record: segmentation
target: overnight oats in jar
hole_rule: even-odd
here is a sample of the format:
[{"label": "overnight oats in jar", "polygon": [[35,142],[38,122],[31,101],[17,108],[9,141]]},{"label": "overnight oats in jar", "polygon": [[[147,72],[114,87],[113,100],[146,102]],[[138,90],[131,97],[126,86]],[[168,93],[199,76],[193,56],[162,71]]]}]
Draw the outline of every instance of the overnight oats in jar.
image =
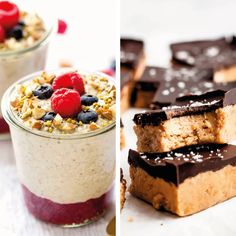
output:
[{"label": "overnight oats in jar", "polygon": [[[30,73],[44,69],[49,40],[54,28],[51,20],[44,21],[42,17],[35,13],[29,11],[25,11],[21,9],[14,3],[6,1],[0,1],[0,85],[0,101],[3,94],[10,85],[22,77]],[[3,139],[9,131],[9,128],[7,124],[4,120],[0,110],[0,139]]]},{"label": "overnight oats in jar", "polygon": [[65,226],[79,226],[92,222],[102,215],[109,206],[112,196],[112,188],[115,175],[115,136],[116,104],[116,89],[114,80],[105,74],[76,71],[62,71],[64,72],[37,73],[26,77],[10,87],[4,95],[2,103],[2,110],[4,118],[9,124],[12,138],[19,178],[22,185],[26,206],[34,216],[44,221]]}]

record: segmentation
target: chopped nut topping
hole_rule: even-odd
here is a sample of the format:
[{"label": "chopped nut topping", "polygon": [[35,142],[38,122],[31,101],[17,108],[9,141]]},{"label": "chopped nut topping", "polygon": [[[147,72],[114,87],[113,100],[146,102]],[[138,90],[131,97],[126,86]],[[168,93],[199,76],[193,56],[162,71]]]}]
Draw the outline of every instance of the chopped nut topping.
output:
[{"label": "chopped nut topping", "polygon": [[89,126],[90,130],[95,130],[99,128],[99,127],[96,123],[92,122]]},{"label": "chopped nut topping", "polygon": [[62,124],[63,120],[63,118],[58,114],[57,114],[54,119],[53,121],[53,125],[56,126],[60,126]]},{"label": "chopped nut topping", "polygon": [[45,110],[41,108],[36,107],[32,110],[32,114],[33,118],[37,119],[37,120],[43,117],[46,113],[46,111]]},{"label": "chopped nut topping", "polygon": [[43,124],[43,121],[35,120],[34,122],[33,120],[32,127],[32,128],[36,128],[36,129],[40,130]]},{"label": "chopped nut topping", "polygon": [[3,41],[5,42],[0,43],[0,50],[3,51],[11,51],[18,50],[30,47],[44,36],[46,31],[42,20],[38,15],[33,13],[33,14],[26,12],[21,11],[20,14],[20,21],[22,21],[26,24],[23,28],[23,37],[17,40],[13,37],[8,37]]},{"label": "chopped nut topping", "polygon": [[28,109],[22,114],[21,118],[24,119],[28,117],[32,114],[32,110],[30,108],[26,108]]},{"label": "chopped nut topping", "polygon": [[116,114],[115,111],[116,108],[115,103],[116,95],[115,86],[106,78],[93,74],[89,75],[85,74],[81,74],[85,87],[85,93],[97,97],[98,101],[86,106],[82,104],[82,111],[93,111],[97,113],[98,117],[96,121],[92,122],[87,122],[77,121],[77,117],[72,117],[62,118],[59,114],[48,116],[47,118],[43,118],[48,112],[53,112],[51,105],[51,98],[40,99],[34,95],[34,90],[38,89],[39,86],[44,85],[51,85],[56,77],[56,75],[43,72],[41,75],[16,87],[16,92],[15,97],[12,98],[11,103],[12,110],[16,116],[23,120],[24,124],[32,128],[51,133],[70,133],[79,132],[84,133],[93,131],[107,126],[115,121]]}]

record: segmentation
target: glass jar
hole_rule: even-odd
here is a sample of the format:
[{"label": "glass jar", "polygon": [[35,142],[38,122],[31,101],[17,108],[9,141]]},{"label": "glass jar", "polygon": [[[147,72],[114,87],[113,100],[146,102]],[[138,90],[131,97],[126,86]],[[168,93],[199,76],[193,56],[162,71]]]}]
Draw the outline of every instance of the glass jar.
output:
[{"label": "glass jar", "polygon": [[[54,133],[49,133],[44,131],[34,130],[24,124],[13,112],[10,105],[10,100],[16,89],[16,84],[21,84],[28,80],[31,80],[42,73],[38,73],[27,76],[11,86],[4,94],[2,102],[2,110],[3,116],[9,125],[12,139],[19,179],[22,185],[26,205],[31,213],[36,217],[47,222],[65,226],[78,226],[86,224],[95,220],[107,209],[111,200],[113,182],[115,177],[115,122],[114,122],[103,128],[83,134],[79,133],[68,134]],[[115,81],[106,75],[100,74],[113,82]]]},{"label": "glass jar", "polygon": [[[45,24],[46,30],[44,37],[31,46],[27,48],[14,51],[8,51],[0,52],[0,101],[6,89],[13,83],[24,76],[31,73],[44,69],[46,62],[48,47],[51,37],[55,33],[56,27],[56,22],[48,17],[43,17],[44,15],[39,14],[42,18]],[[9,138],[9,128],[7,124],[4,120],[0,110],[0,140],[3,139]]]}]

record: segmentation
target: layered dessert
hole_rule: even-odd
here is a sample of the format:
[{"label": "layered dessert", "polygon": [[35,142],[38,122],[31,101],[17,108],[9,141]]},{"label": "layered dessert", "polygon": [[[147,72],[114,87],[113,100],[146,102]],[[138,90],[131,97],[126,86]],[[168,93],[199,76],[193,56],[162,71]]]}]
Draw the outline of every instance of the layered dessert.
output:
[{"label": "layered dessert", "polygon": [[236,42],[234,35],[233,37],[229,38],[223,38],[208,40],[203,40],[184,42],[174,43],[170,45],[171,50],[172,54],[172,62],[175,64],[183,64],[192,67],[192,66],[200,68],[206,68],[214,70],[214,82],[227,82],[236,80]]},{"label": "layered dessert", "polygon": [[[52,25],[49,26],[50,22],[45,23],[43,19],[38,14],[20,9],[16,4],[6,1],[1,1],[0,4],[0,80],[1,84],[0,89],[0,99],[7,88],[18,79],[27,74],[43,69],[45,65],[47,48],[48,46],[48,39],[52,32]],[[9,128],[3,119],[0,111],[0,134],[7,132]]]},{"label": "layered dessert", "polygon": [[164,209],[180,216],[185,216],[190,215],[208,208],[216,204],[236,196],[236,146],[230,145],[220,145],[212,144],[210,145],[201,145],[186,147],[173,151],[165,153],[139,153],[130,149],[128,160],[130,165],[131,184],[129,191],[135,196],[142,199],[151,204],[155,209]]},{"label": "layered dessert", "polygon": [[126,199],[125,200],[126,185],[126,180],[125,180],[123,175],[123,171],[124,170],[120,169],[120,208],[121,210],[124,206],[125,201]]},{"label": "layered dessert", "polygon": [[15,153],[19,177],[22,185],[26,204],[30,212],[40,219],[54,224],[75,226],[89,223],[99,217],[109,205],[115,172],[115,122],[116,90],[114,81],[106,75],[99,73],[87,73],[75,71],[69,71],[65,73],[43,73],[31,75],[21,80],[7,90],[2,103],[4,117],[10,125],[11,134]]},{"label": "layered dessert", "polygon": [[137,136],[137,149],[141,152],[165,152],[185,146],[197,144],[214,143],[222,144],[230,142],[236,139],[236,124],[235,120],[236,112],[236,89],[233,89],[226,92],[222,90],[217,90],[205,93],[201,95],[191,95],[182,97],[178,99],[176,104],[162,109],[136,114],[134,118],[135,125],[134,130]]}]

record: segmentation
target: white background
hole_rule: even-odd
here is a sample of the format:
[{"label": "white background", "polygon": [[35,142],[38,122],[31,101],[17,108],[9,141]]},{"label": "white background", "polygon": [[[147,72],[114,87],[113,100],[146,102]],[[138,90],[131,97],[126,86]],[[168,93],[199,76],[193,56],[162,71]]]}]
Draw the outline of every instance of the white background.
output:
[{"label": "white background", "polygon": [[[180,40],[187,40],[219,37],[236,33],[236,1],[224,0],[148,0],[121,0],[121,34],[124,36],[130,36],[144,39],[146,44],[147,63],[151,65],[168,66],[170,58],[169,43]],[[235,222],[236,210],[236,199],[232,199],[200,213],[188,217],[180,218],[168,213],[159,212],[147,204],[131,196],[127,192],[127,200],[124,208],[121,214],[121,236],[137,236],[141,235],[156,236],[171,236],[175,235],[188,236],[220,236],[224,235],[231,236],[236,235],[236,226]],[[136,149],[136,138],[132,128],[133,124],[132,119],[138,109],[130,109],[123,116],[127,146],[127,148],[122,151],[121,162],[129,186],[129,179],[127,159],[128,148]]]},{"label": "white background", "polygon": [[[19,0],[20,5],[29,9],[41,11],[56,18],[60,18],[64,20],[68,23],[68,30],[66,35],[56,35],[53,39],[51,43],[47,65],[47,69],[53,69],[58,67],[58,63],[62,59],[70,60],[74,65],[81,69],[90,70],[99,70],[108,68],[112,59],[114,59],[115,55],[115,0],[83,0],[78,1],[74,0],[59,1],[39,0]],[[95,223],[82,228],[72,229],[64,229],[41,222],[33,218],[27,211],[24,205],[20,186],[17,177],[12,146],[10,141],[0,141],[0,236],[76,236],[80,235],[91,236],[102,236],[106,235],[106,226],[109,221],[114,215],[114,205],[110,210],[102,219]]]}]

